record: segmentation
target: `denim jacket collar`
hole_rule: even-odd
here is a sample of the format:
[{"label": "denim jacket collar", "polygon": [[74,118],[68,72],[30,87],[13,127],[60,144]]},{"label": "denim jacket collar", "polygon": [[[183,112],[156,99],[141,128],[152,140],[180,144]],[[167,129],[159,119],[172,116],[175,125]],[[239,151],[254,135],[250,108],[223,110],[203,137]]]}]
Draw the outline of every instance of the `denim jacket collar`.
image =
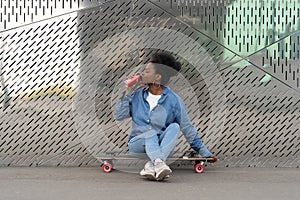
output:
[{"label": "denim jacket collar", "polygon": [[[170,89],[169,87],[165,86],[165,87],[161,95],[161,97],[158,102],[159,104],[163,103],[166,98],[168,93],[169,93]],[[149,86],[146,86],[143,90],[143,96],[144,100],[146,100],[148,96],[149,88]]]}]

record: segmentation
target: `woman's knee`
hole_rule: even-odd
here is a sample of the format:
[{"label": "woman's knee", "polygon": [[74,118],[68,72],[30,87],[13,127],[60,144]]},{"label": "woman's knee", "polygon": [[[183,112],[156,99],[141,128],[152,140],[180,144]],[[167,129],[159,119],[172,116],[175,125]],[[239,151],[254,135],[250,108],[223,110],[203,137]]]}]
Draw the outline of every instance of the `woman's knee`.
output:
[{"label": "woman's knee", "polygon": [[129,152],[134,154],[137,153],[144,153],[145,151],[145,143],[144,139],[138,138],[133,138],[128,142],[128,146]]},{"label": "woman's knee", "polygon": [[172,131],[176,131],[178,134],[180,131],[180,127],[178,123],[171,123],[167,128],[167,129],[171,129]]},{"label": "woman's knee", "polygon": [[136,143],[132,142],[131,144],[129,141],[128,145],[129,153],[131,156],[131,157],[140,158],[147,158],[147,153],[146,155],[145,147],[144,145],[140,143]]}]

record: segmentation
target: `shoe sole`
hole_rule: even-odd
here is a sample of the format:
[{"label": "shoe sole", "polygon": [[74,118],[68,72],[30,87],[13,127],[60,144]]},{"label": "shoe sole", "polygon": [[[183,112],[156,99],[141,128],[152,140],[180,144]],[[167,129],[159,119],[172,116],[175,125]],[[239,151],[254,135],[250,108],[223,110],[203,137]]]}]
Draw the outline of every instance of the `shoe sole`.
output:
[{"label": "shoe sole", "polygon": [[167,175],[163,178],[166,179],[170,178],[170,175]]},{"label": "shoe sole", "polygon": [[145,172],[143,169],[140,174],[140,175],[145,177],[146,178],[150,180],[156,180],[155,174],[153,173],[145,173]]},{"label": "shoe sole", "polygon": [[168,178],[172,171],[169,169],[164,169],[164,170],[160,172],[156,178],[156,180],[160,181],[161,180],[166,179],[164,178]]},{"label": "shoe sole", "polygon": [[157,180],[155,176],[151,174],[146,174],[142,176],[146,177],[148,180],[153,180],[151,181]]}]

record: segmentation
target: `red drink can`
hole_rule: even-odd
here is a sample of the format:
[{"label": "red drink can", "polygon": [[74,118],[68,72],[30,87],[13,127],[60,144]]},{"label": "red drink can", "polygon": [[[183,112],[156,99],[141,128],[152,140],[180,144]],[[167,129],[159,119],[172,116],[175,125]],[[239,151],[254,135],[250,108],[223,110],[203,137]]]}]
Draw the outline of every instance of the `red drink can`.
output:
[{"label": "red drink can", "polygon": [[133,75],[131,79],[125,80],[126,87],[131,87],[136,84],[136,83],[140,81],[141,77],[139,74],[134,74],[136,75]]}]

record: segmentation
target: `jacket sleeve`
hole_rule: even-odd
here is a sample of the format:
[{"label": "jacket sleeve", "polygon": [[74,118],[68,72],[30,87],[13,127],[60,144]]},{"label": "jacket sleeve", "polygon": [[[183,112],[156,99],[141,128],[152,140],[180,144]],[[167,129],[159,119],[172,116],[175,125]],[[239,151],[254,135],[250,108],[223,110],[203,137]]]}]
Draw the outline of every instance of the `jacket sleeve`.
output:
[{"label": "jacket sleeve", "polygon": [[208,157],[212,156],[212,154],[203,143],[201,139],[198,134],[197,130],[195,128],[191,123],[188,115],[186,111],[185,105],[182,100],[178,97],[179,107],[176,118],[177,123],[180,125],[180,128],[184,136],[192,148],[200,154],[201,154],[202,157]]},{"label": "jacket sleeve", "polygon": [[119,101],[116,106],[116,113],[115,117],[117,121],[120,121],[125,119],[131,117],[131,108],[132,94],[127,94],[124,98]]}]

